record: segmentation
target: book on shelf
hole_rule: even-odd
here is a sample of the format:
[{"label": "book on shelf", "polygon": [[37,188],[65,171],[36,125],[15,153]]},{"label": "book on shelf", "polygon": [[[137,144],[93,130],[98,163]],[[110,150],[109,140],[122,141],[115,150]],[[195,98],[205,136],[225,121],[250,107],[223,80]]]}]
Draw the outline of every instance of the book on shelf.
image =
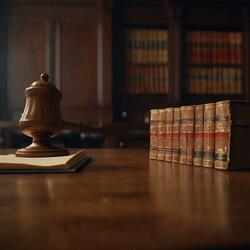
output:
[{"label": "book on shelf", "polygon": [[166,150],[165,157],[165,161],[170,162],[172,161],[172,157],[173,141],[173,120],[174,112],[173,108],[166,108],[166,120],[165,137],[166,139],[165,144]]},{"label": "book on shelf", "polygon": [[249,154],[250,150],[250,103],[242,101],[228,101],[221,101],[216,103],[216,111],[215,134],[215,161],[214,166],[218,169],[230,170],[237,169],[250,169],[250,158]]},{"label": "book on shelf", "polygon": [[168,93],[168,69],[167,65],[168,57],[168,34],[167,30],[163,29],[149,29],[131,28],[125,30],[125,64],[124,77],[125,81],[122,85],[122,91],[126,93],[134,94],[157,93]]},{"label": "book on shelf", "polygon": [[157,155],[158,139],[158,109],[153,109],[151,110],[150,111],[150,147],[149,158],[152,159],[157,159]]},{"label": "book on shelf", "polygon": [[191,94],[233,94],[238,95],[242,94],[242,69],[237,67],[185,67],[185,73],[184,77],[187,87],[187,92]]},{"label": "book on shelf", "polygon": [[203,164],[203,144],[204,130],[203,132],[204,126],[204,122],[203,118],[204,114],[204,106],[202,105],[197,105],[194,107],[195,111],[194,132],[194,147],[193,160],[193,164],[196,166],[202,166]]},{"label": "book on shelf", "polygon": [[225,64],[240,65],[242,62],[242,50],[243,46],[242,39],[242,33],[239,31],[198,31],[193,30],[191,31],[187,31],[186,38],[186,42],[187,46],[186,49],[186,63],[191,64]]},{"label": "book on shelf", "polygon": [[16,157],[15,154],[0,155],[0,173],[64,173],[77,172],[84,165],[89,162],[91,158],[87,156],[85,150],[81,150],[75,153],[66,156],[48,157]]},{"label": "book on shelf", "polygon": [[186,63],[184,79],[187,89],[187,93],[194,94],[229,94],[238,95],[242,94],[242,74],[243,70],[242,66],[242,50],[243,52],[242,33],[239,31],[203,31],[193,30],[191,31],[187,31],[186,38]]},{"label": "book on shelf", "polygon": [[206,167],[213,167],[214,161],[214,154],[215,140],[214,136],[215,120],[215,103],[206,103],[208,104],[204,104],[204,129],[203,148],[203,166]]}]

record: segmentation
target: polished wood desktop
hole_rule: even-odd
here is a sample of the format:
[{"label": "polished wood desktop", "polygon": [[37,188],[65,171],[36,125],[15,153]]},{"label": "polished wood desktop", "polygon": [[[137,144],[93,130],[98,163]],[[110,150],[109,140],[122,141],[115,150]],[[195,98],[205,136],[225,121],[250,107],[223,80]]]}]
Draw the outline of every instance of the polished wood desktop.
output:
[{"label": "polished wood desktop", "polygon": [[[109,249],[137,249],[143,248],[166,249],[170,248],[189,249],[228,247],[233,247],[237,250],[241,247],[250,247],[250,171],[226,172],[198,167],[171,164],[148,159],[148,150],[138,149],[100,149],[86,151],[93,157],[93,161],[80,172],[75,174],[50,174],[0,175],[0,249],[94,249],[98,248]],[[10,151],[0,151],[3,154]]]}]

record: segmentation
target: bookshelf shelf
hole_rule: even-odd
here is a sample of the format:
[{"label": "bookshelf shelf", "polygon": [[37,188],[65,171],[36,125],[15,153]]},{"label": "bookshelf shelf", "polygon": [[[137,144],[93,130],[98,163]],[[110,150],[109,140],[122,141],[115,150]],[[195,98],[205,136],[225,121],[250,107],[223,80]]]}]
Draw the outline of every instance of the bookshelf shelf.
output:
[{"label": "bookshelf shelf", "polygon": [[211,68],[216,67],[231,68],[231,67],[236,68],[241,68],[244,66],[241,64],[213,64],[199,63],[201,64],[195,63],[197,64],[184,64],[184,67],[196,67],[200,68],[202,67]]},{"label": "bookshelf shelf", "polygon": [[[202,1],[190,0],[188,4],[184,1],[144,0],[146,1],[116,0],[119,11],[114,20],[115,41],[114,80],[114,118],[118,117],[122,110],[136,110],[139,117],[146,109],[162,107],[197,103],[205,101],[210,102],[226,99],[250,99],[250,93],[249,82],[250,74],[248,70],[250,63],[250,44],[250,24],[247,17],[250,7],[244,0],[231,0],[229,5],[226,0]],[[162,31],[167,37],[164,45],[158,40]],[[165,59],[161,59],[161,53],[165,53]],[[121,95],[123,99],[122,105],[120,99]]]}]

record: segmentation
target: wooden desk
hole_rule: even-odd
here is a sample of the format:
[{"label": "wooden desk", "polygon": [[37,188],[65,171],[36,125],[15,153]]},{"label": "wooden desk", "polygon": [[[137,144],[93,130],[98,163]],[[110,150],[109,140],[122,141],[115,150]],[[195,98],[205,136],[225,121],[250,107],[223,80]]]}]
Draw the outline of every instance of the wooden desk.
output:
[{"label": "wooden desk", "polygon": [[148,161],[148,150],[111,149],[87,150],[94,160],[81,172],[77,174],[13,175],[0,175],[0,243],[1,249],[87,249],[93,248],[116,249],[127,248],[125,249],[152,248],[164,249],[171,248],[190,249],[203,247],[234,246],[236,250],[241,246],[250,246],[250,172],[223,172],[217,170],[186,166],[178,166],[156,161]]}]

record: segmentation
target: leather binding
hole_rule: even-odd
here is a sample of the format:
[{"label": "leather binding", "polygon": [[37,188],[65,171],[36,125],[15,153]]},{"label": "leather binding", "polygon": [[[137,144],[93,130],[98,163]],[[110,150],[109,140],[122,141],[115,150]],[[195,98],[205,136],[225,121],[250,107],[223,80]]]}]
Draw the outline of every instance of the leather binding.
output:
[{"label": "leather binding", "polygon": [[189,165],[193,165],[193,156],[194,138],[194,106],[187,106],[186,109],[186,135],[187,139],[186,154],[186,164]]},{"label": "leather binding", "polygon": [[202,105],[197,105],[193,108],[195,109],[195,113],[194,132],[194,147],[193,160],[193,164],[196,166],[202,166],[203,164],[203,127],[204,118],[203,120],[204,112],[204,106]]},{"label": "leather binding", "polygon": [[157,137],[158,129],[158,109],[153,109],[151,110],[150,111],[150,149],[149,158],[152,159],[157,159],[157,150],[158,142],[157,144],[158,136]]},{"label": "leather binding", "polygon": [[166,108],[166,125],[165,138],[166,138],[165,142],[166,150],[165,157],[165,161],[170,162],[172,162],[172,158],[173,140],[173,108]]},{"label": "leather binding", "polygon": [[250,149],[250,102],[244,101],[232,101],[228,100],[226,101],[221,101],[216,103],[216,111],[215,134],[215,168],[225,170],[248,169],[250,168],[250,153],[249,155]]},{"label": "leather binding", "polygon": [[157,137],[158,135],[157,144],[157,160],[165,160],[165,143],[166,139],[165,138],[166,120],[166,109],[159,109],[158,114],[158,130]]},{"label": "leather binding", "polygon": [[186,164],[187,154],[187,118],[188,120],[187,110],[188,106],[182,106],[180,109],[180,114],[181,112],[180,119],[180,140],[179,144],[180,152],[180,164]]},{"label": "leather binding", "polygon": [[173,109],[173,143],[172,158],[172,162],[177,163],[179,163],[179,151],[180,153],[179,144],[180,126],[180,108],[178,107],[174,108]]},{"label": "leather binding", "polygon": [[213,167],[214,165],[214,146],[215,140],[214,136],[215,122],[215,103],[207,103],[209,104],[204,104],[204,128],[203,155],[203,166],[206,167]]}]

